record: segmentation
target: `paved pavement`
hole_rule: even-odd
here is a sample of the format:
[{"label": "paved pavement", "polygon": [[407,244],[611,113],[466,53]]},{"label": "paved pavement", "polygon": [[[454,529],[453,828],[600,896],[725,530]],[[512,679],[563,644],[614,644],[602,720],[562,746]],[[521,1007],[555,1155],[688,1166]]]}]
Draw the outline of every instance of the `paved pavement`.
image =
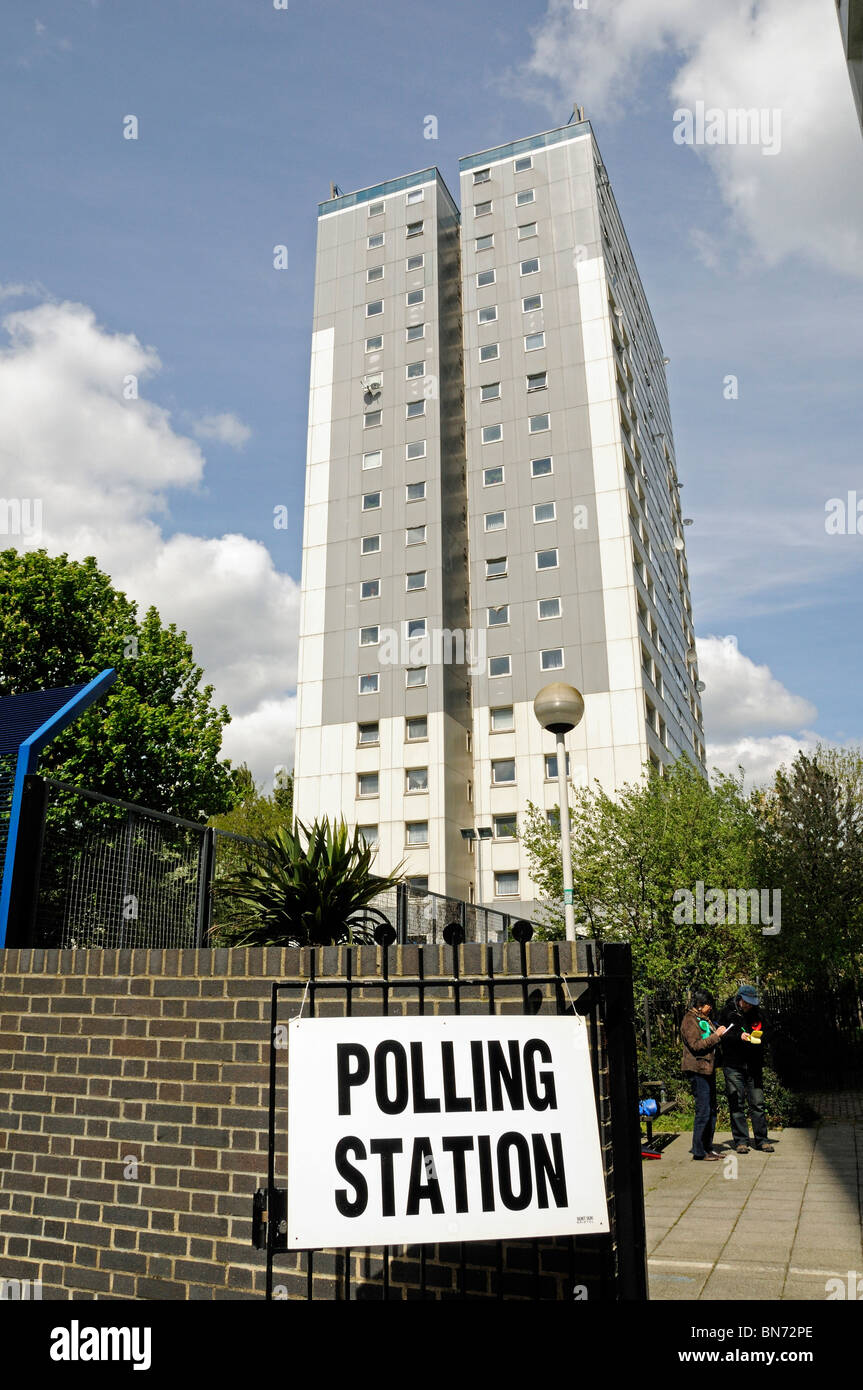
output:
[{"label": "paved pavement", "polygon": [[863,1249],[861,1245],[861,1211],[863,1207],[863,1114],[856,1119],[857,1104],[837,1105],[837,1117],[812,1128],[770,1132],[775,1153],[736,1155],[730,1148],[730,1134],[717,1133],[715,1146],[724,1150],[721,1162],[695,1162],[688,1151],[692,1135],[681,1132],[664,1150],[661,1160],[643,1160],[648,1239],[650,1298],[656,1300],[825,1300],[827,1279],[839,1277],[847,1283],[850,1271],[863,1281]]}]

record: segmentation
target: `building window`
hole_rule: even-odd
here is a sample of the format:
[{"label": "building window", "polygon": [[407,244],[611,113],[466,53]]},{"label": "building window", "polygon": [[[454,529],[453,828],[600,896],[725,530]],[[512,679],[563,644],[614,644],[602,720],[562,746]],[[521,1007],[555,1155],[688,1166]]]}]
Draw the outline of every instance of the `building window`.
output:
[{"label": "building window", "polygon": [[507,707],[496,707],[490,709],[490,728],[491,732],[512,732],[514,729],[514,709],[511,705]]},{"label": "building window", "polygon": [[379,692],[379,672],[370,674],[360,675],[359,680],[359,695]]},{"label": "building window", "polygon": [[552,521],[556,520],[556,511],[554,502],[536,503],[533,509],[533,519],[535,523],[540,523]]},{"label": "building window", "polygon": [[548,649],[541,651],[541,669],[545,671],[561,669],[564,665],[564,660],[563,649]]},{"label": "building window", "polygon": [[520,275],[525,276],[540,272],[540,262],[538,257],[534,257],[522,261],[520,265]]},{"label": "building window", "polygon": [[416,892],[428,893],[428,887],[429,881],[427,876],[416,876],[409,877],[407,881],[410,888]]},{"label": "building window", "polygon": [[359,644],[362,646],[376,645],[380,642],[379,625],[372,625],[360,628],[359,639]]},{"label": "building window", "polygon": [[541,620],[552,619],[561,617],[561,600],[558,596],[553,598],[543,599],[538,600],[538,618]]},{"label": "building window", "polygon": [[361,600],[379,598],[380,596],[380,579],[372,579],[361,582]]},{"label": "building window", "polygon": [[519,892],[519,876],[518,871],[496,871],[494,875],[494,887],[495,895],[499,897],[517,897]]},{"label": "building window", "polygon": [[493,205],[491,201],[487,201],[485,202],[481,202],[474,205],[474,215],[476,219],[492,213]]},{"label": "building window", "polygon": [[495,343],[482,346],[479,350],[479,358],[480,362],[495,360],[499,359],[499,344]]},{"label": "building window", "polygon": [[496,382],[485,385],[481,387],[481,398],[482,402],[500,399],[501,393],[501,389],[500,382]]},{"label": "building window", "polygon": [[498,466],[485,469],[483,473],[483,486],[485,487],[498,485],[504,482],[504,466]]},{"label": "building window", "polygon": [[411,502],[425,499],[426,495],[426,485],[425,481],[420,481],[406,484],[406,501]]},{"label": "building window", "polygon": [[478,323],[481,325],[496,321],[498,316],[498,310],[496,305],[494,306],[487,306],[478,310]]},{"label": "building window", "polygon": [[406,844],[410,846],[428,844],[428,822],[419,821],[417,822],[407,822],[405,827],[406,831]]},{"label": "building window", "polygon": [[382,347],[383,341],[382,336],[374,336],[366,339],[365,346],[365,352],[374,352],[380,350]]},{"label": "building window", "polygon": [[374,410],[366,413],[363,418],[363,428],[367,429],[381,426],[382,414],[381,410]]},{"label": "building window", "polygon": [[422,590],[426,589],[427,579],[427,571],[419,571],[417,572],[408,572],[406,576],[406,589],[408,592]]},{"label": "building window", "polygon": [[552,472],[552,461],[551,457],[544,457],[531,460],[531,475],[533,478],[550,475]]},{"label": "building window", "polygon": [[489,444],[495,442],[500,442],[502,438],[502,424],[497,424],[482,427],[481,438],[482,444]]},{"label": "building window", "polygon": [[425,399],[408,402],[406,406],[406,418],[410,419],[424,416],[425,412]]},{"label": "building window", "polygon": [[421,324],[408,326],[406,330],[406,341],[410,342],[420,340],[424,338],[425,323]]},{"label": "building window", "polygon": [[507,561],[506,557],[500,557],[486,560],[486,578],[490,579],[498,577],[505,577],[507,573]]},{"label": "building window", "polygon": [[425,373],[425,362],[423,360],[407,364],[406,370],[406,379],[422,378]]},{"label": "building window", "polygon": [[537,570],[543,570],[558,567],[558,550],[555,548],[536,552],[536,566]]},{"label": "building window", "polygon": [[514,170],[515,174],[527,171],[533,167],[533,160],[531,155],[517,158],[514,162]]},{"label": "building window", "polygon": [[362,459],[362,466],[363,470],[372,469],[380,467],[382,462],[382,452],[379,450],[364,453]]},{"label": "building window", "polygon": [[491,513],[485,514],[484,521],[484,530],[488,532],[506,528],[506,515],[505,511],[497,511]]},{"label": "building window", "polygon": [[407,688],[424,687],[427,683],[427,667],[423,666],[410,666],[406,668],[406,684]]},{"label": "building window", "polygon": [[542,295],[538,294],[523,298],[522,302],[523,312],[533,312],[542,308]]},{"label": "building window", "polygon": [[415,237],[423,234],[423,221],[412,222],[407,224],[406,232],[407,238]]},{"label": "building window", "polygon": [[364,494],[362,498],[362,510],[365,511],[377,509],[381,507],[381,492],[374,492],[372,493]]},{"label": "building window", "polygon": [[486,287],[495,284],[496,280],[496,270],[493,268],[477,272],[476,279],[476,284],[478,288]]},{"label": "building window", "polygon": [[406,741],[415,741],[426,740],[428,736],[428,720],[426,715],[419,717],[411,717],[406,719],[406,726],[405,735]]},{"label": "building window", "polygon": [[537,222],[520,225],[517,230],[517,239],[522,240],[531,238],[537,235]]},{"label": "building window", "polygon": [[411,205],[424,200],[424,189],[421,187],[408,190],[406,197],[406,204]]},{"label": "building window", "polygon": [[489,678],[507,676],[511,676],[511,655],[494,657],[489,658]]},{"label": "building window", "polygon": [[523,206],[535,202],[535,189],[525,189],[518,192],[516,196],[516,206]]},{"label": "building window", "polygon": [[377,249],[384,246],[385,242],[385,234],[382,232],[376,234],[370,235],[367,240],[367,245],[368,249]]},{"label": "building window", "polygon": [[419,289],[410,291],[406,295],[406,305],[409,307],[424,303],[424,289]]},{"label": "building window", "polygon": [[379,792],[379,774],[375,772],[373,773],[361,773],[357,775],[357,793],[358,797],[363,797],[378,796]]},{"label": "building window", "polygon": [[487,608],[487,626],[500,626],[509,624],[509,604],[504,604],[497,607],[491,607]]},{"label": "building window", "polygon": [[479,252],[494,248],[494,234],[488,234],[475,239],[475,250]]},{"label": "building window", "polygon": [[545,332],[539,332],[531,334],[525,336],[524,343],[525,351],[533,351],[545,347]]},{"label": "building window", "polygon": [[380,535],[370,535],[362,538],[361,550],[363,555],[378,553],[381,549],[381,539]]},{"label": "building window", "polygon": [[[558,773],[558,764],[556,755],[545,755],[545,776],[546,780],[557,779]],[[565,776],[570,777],[570,755],[566,752],[565,761]]]},{"label": "building window", "polygon": [[383,279],[384,277],[384,265],[377,265],[367,269],[367,282],[371,282]]},{"label": "building window", "polygon": [[377,721],[368,723],[359,723],[357,726],[357,742],[359,746],[377,745],[379,742],[379,723]]},{"label": "building window", "polygon": [[406,446],[406,460],[413,460],[425,457],[426,453],[426,441],[423,440],[409,442]]},{"label": "building window", "polygon": [[385,205],[384,206],[384,201],[377,201],[369,204],[368,215],[373,216],[383,214]]},{"label": "building window", "polygon": [[485,183],[490,181],[490,168],[484,168],[486,169],[475,170],[473,174],[473,185]]},{"label": "building window", "polygon": [[357,825],[357,831],[359,836],[368,848],[375,849],[379,846],[379,829],[378,825]]},{"label": "building window", "polygon": [[369,317],[379,315],[383,312],[383,301],[374,301],[366,304],[366,316]]},{"label": "building window", "polygon": [[405,635],[408,640],[425,637],[427,632],[427,621],[425,618],[407,619],[405,625]]},{"label": "building window", "polygon": [[517,815],[515,812],[509,815],[493,816],[493,831],[495,839],[515,839],[517,832]]},{"label": "building window", "polygon": [[514,784],[516,780],[516,771],[515,758],[510,759],[492,760],[491,769],[492,783],[496,785],[507,784]]},{"label": "building window", "polygon": [[406,769],[406,793],[424,791],[428,791],[428,771],[427,767]]},{"label": "building window", "polygon": [[424,267],[424,253],[408,257],[406,263],[406,271],[411,272]]},{"label": "building window", "polygon": [[426,524],[406,528],[406,545],[410,546],[426,542]]},{"label": "building window", "polygon": [[536,373],[527,374],[527,392],[533,392],[547,389],[547,372],[544,371]]},{"label": "building window", "polygon": [[546,431],[550,428],[550,421],[548,413],[529,417],[529,432],[534,433]]}]

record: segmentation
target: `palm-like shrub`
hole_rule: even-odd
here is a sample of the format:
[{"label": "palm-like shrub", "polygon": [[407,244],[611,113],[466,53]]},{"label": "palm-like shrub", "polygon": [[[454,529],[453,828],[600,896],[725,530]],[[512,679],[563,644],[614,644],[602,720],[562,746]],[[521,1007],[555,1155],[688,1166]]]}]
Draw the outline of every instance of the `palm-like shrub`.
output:
[{"label": "palm-like shrub", "polygon": [[245,865],[217,883],[215,891],[223,901],[222,917],[231,916],[233,924],[218,928],[214,934],[218,944],[237,946],[321,946],[368,939],[366,933],[346,925],[350,918],[380,893],[399,882],[401,863],[391,875],[377,876],[371,873],[373,850],[356,830],[351,838],[344,820],[331,824],[327,816],[307,827],[297,821],[293,828],[280,827],[260,838]]}]

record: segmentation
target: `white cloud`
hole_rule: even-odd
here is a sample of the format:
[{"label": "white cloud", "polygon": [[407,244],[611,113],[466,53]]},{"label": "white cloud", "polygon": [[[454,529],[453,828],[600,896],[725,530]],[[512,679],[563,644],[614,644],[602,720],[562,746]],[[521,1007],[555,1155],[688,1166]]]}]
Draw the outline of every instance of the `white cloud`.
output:
[{"label": "white cloud", "polygon": [[205,416],[196,421],[193,427],[195,435],[200,439],[216,441],[238,449],[243,447],[251,436],[252,431],[234,413],[227,412]]},{"label": "white cloud", "polygon": [[759,109],[781,112],[781,151],[771,158],[752,145],[680,146],[680,159],[703,158],[709,163],[735,228],[744,234],[765,264],[796,254],[855,276],[863,275],[863,181],[846,173],[859,167],[860,131],[850,87],[833,0],[727,0],[719,6],[696,0],[622,0],[577,11],[568,0],[550,0],[545,18],[533,35],[534,49],[520,73],[527,95],[546,102],[555,113],[576,93],[588,116],[616,119],[637,102],[640,78],[660,59],[675,64],[669,87],[669,142],[673,132],[674,108]]},{"label": "white cloud", "polygon": [[806,731],[797,736],[783,735],[766,736],[761,738],[745,737],[716,744],[708,744],[707,761],[709,769],[716,769],[734,776],[742,765],[745,772],[744,784],[746,789],[771,782],[780,765],[791,766],[800,750],[811,756],[820,740],[816,734]]},{"label": "white cloud", "polygon": [[252,768],[258,785],[267,793],[271,792],[277,771],[283,768],[290,770],[293,765],[293,750],[296,721],[296,698],[292,696],[281,700],[265,700],[252,712],[234,718],[225,735],[222,751],[238,765],[245,762]]},{"label": "white cloud", "polygon": [[[264,545],[238,534],[206,538],[163,531],[172,489],[197,489],[204,475],[205,459],[197,443],[175,431],[168,411],[144,399],[140,387],[162,367],[157,353],[132,335],[107,332],[83,304],[47,304],[9,314],[4,321],[11,346],[0,354],[0,449],[4,496],[42,500],[42,533],[16,539],[21,548],[43,547],[54,555],[65,551],[78,560],[92,553],[115,584],[144,608],[154,603],[163,621],[185,629],[218,703],[225,702],[238,721],[225,738],[228,755],[249,762],[257,778],[271,780],[273,764],[292,761],[293,707],[287,695],[294,685],[299,593],[294,579],[277,571]],[[139,397],[127,399],[123,387],[136,377]]]},{"label": "white cloud", "polygon": [[780,765],[792,763],[800,749],[812,753],[820,739],[810,728],[817,716],[817,710],[809,700],[790,691],[774,676],[767,665],[759,665],[741,652],[735,635],[699,638],[697,643],[699,671],[705,685],[703,700],[708,765],[733,775],[743,766],[747,787],[769,781]]},{"label": "white cloud", "polygon": [[28,282],[26,283],[14,283],[0,284],[0,300],[27,297],[42,297],[47,293],[40,282]]},{"label": "white cloud", "polygon": [[789,691],[771,672],[768,666],[758,664],[740,652],[736,636],[698,638],[697,643],[699,673],[705,685],[703,697],[705,731],[709,739],[723,742],[748,735],[799,730],[816,719],[818,711],[810,701]]}]

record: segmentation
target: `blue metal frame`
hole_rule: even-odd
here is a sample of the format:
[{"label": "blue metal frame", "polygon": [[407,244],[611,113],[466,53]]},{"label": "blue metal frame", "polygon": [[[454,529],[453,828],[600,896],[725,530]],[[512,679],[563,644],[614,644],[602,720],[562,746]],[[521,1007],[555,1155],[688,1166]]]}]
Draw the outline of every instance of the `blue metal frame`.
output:
[{"label": "blue metal frame", "polygon": [[15,859],[15,854],[25,780],[26,776],[36,771],[39,755],[46,744],[61,732],[93,703],[117,678],[117,668],[106,668],[54,713],[19,745],[6,846],[0,901],[0,948],[5,947]]}]

